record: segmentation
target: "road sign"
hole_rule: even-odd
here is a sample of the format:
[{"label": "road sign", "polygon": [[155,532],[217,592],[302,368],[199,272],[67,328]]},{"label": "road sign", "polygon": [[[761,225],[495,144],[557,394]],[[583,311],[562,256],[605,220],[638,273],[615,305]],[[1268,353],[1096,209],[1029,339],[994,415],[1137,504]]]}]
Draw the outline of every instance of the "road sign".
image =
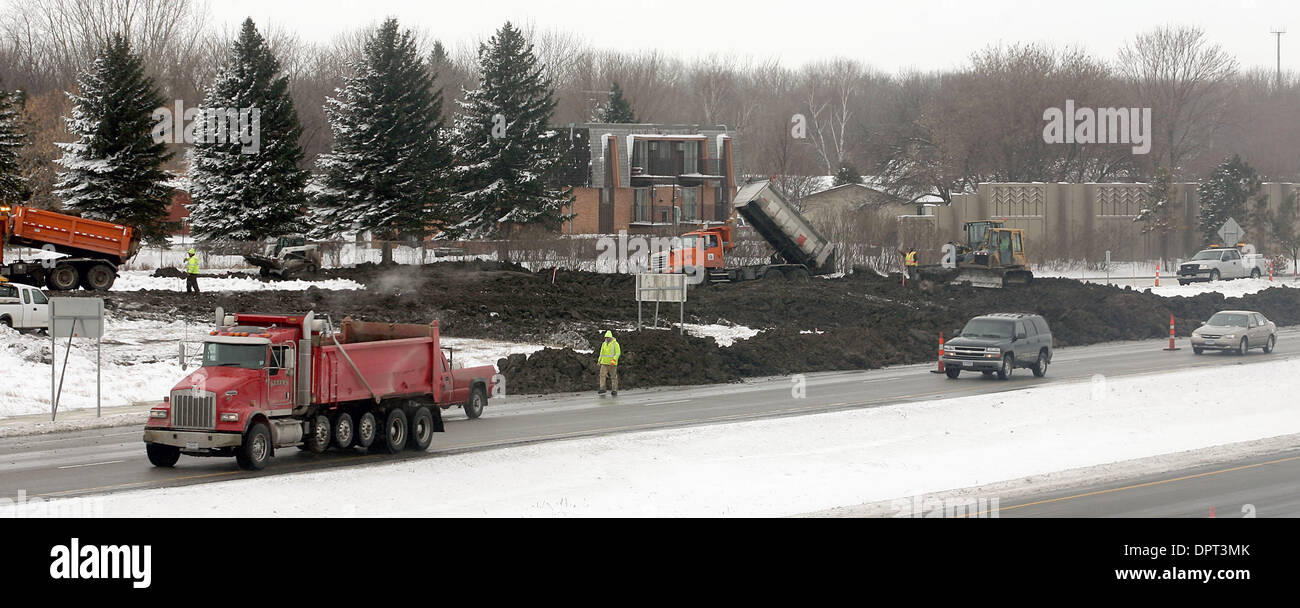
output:
[{"label": "road sign", "polygon": [[[81,298],[58,297],[49,299],[49,309],[50,313],[48,331],[51,341],[51,421],[55,419],[66,371],[72,348],[72,339],[76,337],[95,339],[96,343],[96,400],[97,418],[100,414],[102,378],[102,337],[104,325],[104,300],[100,298]],[[67,338],[68,342],[65,351],[62,365],[63,373],[57,375],[58,368],[56,348],[56,338]]]},{"label": "road sign", "polygon": [[684,306],[687,296],[687,276],[683,273],[637,273],[636,278],[636,299],[638,303],[638,332],[642,326],[641,302],[655,302],[655,312],[654,323],[657,328],[659,302],[674,302],[679,303],[679,331],[684,332]]},{"label": "road sign", "polygon": [[1228,246],[1232,246],[1241,241],[1244,236],[1244,232],[1241,227],[1231,216],[1218,231],[1217,234],[1222,240],[1223,245]]}]

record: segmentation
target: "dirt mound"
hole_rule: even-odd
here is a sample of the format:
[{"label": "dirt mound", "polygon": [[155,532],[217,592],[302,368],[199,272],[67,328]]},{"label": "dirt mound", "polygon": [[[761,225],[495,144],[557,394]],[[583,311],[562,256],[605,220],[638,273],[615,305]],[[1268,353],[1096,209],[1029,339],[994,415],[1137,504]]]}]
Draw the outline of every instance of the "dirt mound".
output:
[{"label": "dirt mound", "polygon": [[[1276,288],[1235,299],[1212,293],[1166,299],[1147,292],[1061,279],[1038,279],[1026,287],[1001,290],[911,282],[904,287],[898,274],[886,278],[868,271],[836,279],[816,279],[805,284],[764,281],[692,287],[685,309],[687,322],[709,324],[724,320],[765,331],[724,349],[709,339],[682,337],[670,331],[619,332],[625,354],[620,371],[624,387],[725,382],[741,377],[877,367],[935,360],[939,332],[950,336],[973,316],[993,312],[1033,312],[1048,319],[1057,347],[1167,337],[1169,314],[1177,315],[1177,335],[1185,336],[1217,310],[1236,308],[1258,310],[1280,325],[1300,324],[1300,289]],[[299,313],[310,309],[339,321],[347,315],[360,320],[417,323],[438,319],[445,335],[544,344],[567,347],[540,351],[531,357],[513,356],[499,363],[513,393],[590,390],[596,379],[596,355],[576,351],[597,348],[604,330],[634,324],[637,314],[631,276],[548,269],[531,272],[519,265],[473,260],[415,266],[364,264],[354,268],[321,270],[322,278],[352,279],[367,286],[361,291],[302,290],[187,294],[174,291],[110,292],[107,306],[135,316],[163,315],[207,321],[216,305],[232,311]],[[676,318],[676,305],[665,305],[660,314]]]}]

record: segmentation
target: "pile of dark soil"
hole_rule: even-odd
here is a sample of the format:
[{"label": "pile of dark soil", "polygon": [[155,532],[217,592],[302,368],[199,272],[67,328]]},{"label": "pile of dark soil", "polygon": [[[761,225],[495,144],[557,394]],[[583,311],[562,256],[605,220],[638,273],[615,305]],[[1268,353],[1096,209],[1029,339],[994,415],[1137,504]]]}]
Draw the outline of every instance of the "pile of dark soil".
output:
[{"label": "pile of dark soil", "polygon": [[[1300,288],[1274,288],[1240,298],[1225,298],[1219,294],[1164,298],[1145,292],[1062,279],[1039,279],[1027,287],[1002,290],[932,284],[901,286],[898,275],[883,277],[867,271],[840,279],[795,283],[752,282],[692,288],[686,308],[686,321],[705,324],[729,322],[767,331],[723,349],[708,339],[682,337],[668,331],[622,332],[619,337],[626,353],[619,371],[625,387],[723,382],[749,376],[866,368],[934,360],[940,331],[949,336],[972,316],[993,312],[1034,312],[1049,320],[1057,347],[1165,337],[1171,312],[1177,317],[1177,335],[1185,336],[1216,311],[1233,308],[1258,310],[1280,325],[1300,324]],[[339,320],[346,316],[369,321],[425,323],[437,318],[446,336],[557,344],[556,336],[581,336],[595,349],[604,330],[636,323],[633,277],[563,270],[531,272],[515,264],[479,261],[438,263],[419,267],[365,264],[356,268],[321,270],[321,278],[347,278],[367,285],[360,291],[305,290],[187,294],[173,291],[110,292],[107,305],[131,315],[161,314],[207,320],[217,305],[231,311],[300,313],[311,309]],[[555,392],[590,388],[595,381],[596,355],[567,349],[542,350],[531,357],[513,356],[499,364],[513,392]],[[662,314],[675,319],[676,305],[665,305]]]}]

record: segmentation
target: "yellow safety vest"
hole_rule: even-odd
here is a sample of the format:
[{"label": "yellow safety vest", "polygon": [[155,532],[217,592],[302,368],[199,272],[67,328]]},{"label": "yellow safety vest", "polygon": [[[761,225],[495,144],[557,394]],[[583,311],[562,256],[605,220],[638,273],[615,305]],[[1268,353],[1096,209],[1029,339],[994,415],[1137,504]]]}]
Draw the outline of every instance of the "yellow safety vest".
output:
[{"label": "yellow safety vest", "polygon": [[186,262],[186,269],[187,273],[196,275],[199,274],[199,258],[196,254],[189,257]]},{"label": "yellow safety vest", "polygon": [[600,365],[618,365],[618,360],[621,354],[621,348],[616,339],[608,342],[602,342],[598,360]]},{"label": "yellow safety vest", "polygon": [[906,266],[917,266],[916,259],[916,252],[909,252],[906,256]]}]

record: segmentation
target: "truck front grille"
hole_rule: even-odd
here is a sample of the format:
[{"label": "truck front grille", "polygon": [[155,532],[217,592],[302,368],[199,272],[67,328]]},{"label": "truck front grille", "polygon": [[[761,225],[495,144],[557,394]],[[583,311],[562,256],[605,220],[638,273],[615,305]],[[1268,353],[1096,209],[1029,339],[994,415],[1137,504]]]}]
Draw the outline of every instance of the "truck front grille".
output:
[{"label": "truck front grille", "polygon": [[171,401],[172,428],[182,429],[215,430],[216,420],[215,394],[207,391],[197,393],[191,390],[173,391]]},{"label": "truck front grille", "polygon": [[666,272],[668,255],[664,254],[658,254],[650,256],[650,266],[649,271],[653,273],[661,273]]},{"label": "truck front grille", "polygon": [[985,359],[985,347],[968,347],[958,346],[954,348],[954,356],[959,358],[980,359]]}]

